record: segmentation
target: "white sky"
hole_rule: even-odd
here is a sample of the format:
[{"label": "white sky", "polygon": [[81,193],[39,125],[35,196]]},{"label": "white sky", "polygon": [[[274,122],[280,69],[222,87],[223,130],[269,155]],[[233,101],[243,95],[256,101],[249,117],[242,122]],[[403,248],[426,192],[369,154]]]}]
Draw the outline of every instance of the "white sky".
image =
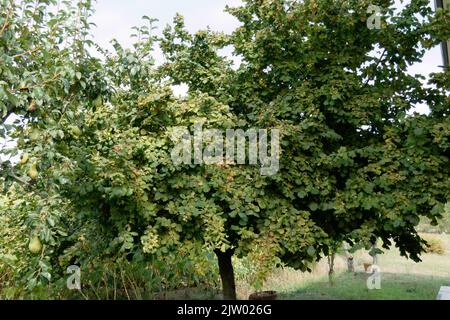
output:
[{"label": "white sky", "polygon": [[[165,0],[161,1],[149,0],[129,0],[125,1],[117,0],[97,0],[94,6],[96,11],[91,20],[98,26],[93,31],[94,38],[102,47],[111,48],[109,41],[114,38],[118,40],[124,46],[129,47],[132,43],[134,39],[130,38],[131,28],[142,23],[142,16],[145,15],[160,20],[154,24],[159,28],[154,31],[159,34],[166,25],[171,23],[176,13],[180,13],[184,16],[187,29],[192,32],[202,29],[204,29],[208,26],[214,30],[230,33],[239,25],[238,20],[223,11],[226,5],[235,6],[240,4],[241,0]],[[161,63],[161,57],[157,52],[156,61]]]},{"label": "white sky", "polygon": [[[209,27],[214,30],[230,33],[240,24],[235,18],[224,11],[225,5],[236,6],[242,3],[240,0],[166,0],[162,1],[150,0],[97,0],[94,6],[96,11],[91,20],[98,26],[93,28],[93,35],[95,40],[103,47],[111,48],[110,44],[110,40],[114,38],[118,40],[124,46],[129,47],[133,41],[130,37],[132,27],[140,24],[143,15],[158,19],[156,32],[159,33],[166,25],[171,23],[176,13],[180,13],[184,16],[187,29],[192,32]],[[436,72],[440,70],[439,65],[442,65],[442,60],[440,47],[436,47],[426,55],[424,62],[411,68],[411,72],[420,73],[426,75],[432,72]],[[434,0],[430,0],[430,3],[434,3]],[[158,55],[156,59],[162,59]]]},{"label": "white sky", "polygon": [[[96,11],[91,20],[98,26],[93,31],[94,40],[105,48],[111,48],[110,40],[114,38],[126,47],[130,47],[133,41],[130,37],[132,27],[141,24],[141,17],[144,15],[160,20],[155,24],[159,28],[154,32],[159,33],[166,25],[171,23],[176,13],[180,13],[184,16],[187,29],[191,32],[206,28],[208,26],[214,30],[230,33],[240,24],[235,18],[224,11],[225,5],[236,6],[241,4],[241,0],[166,0],[162,1],[150,0],[97,0],[94,6]],[[415,74],[420,74],[427,76],[432,72],[437,72],[442,71],[440,67],[443,63],[440,47],[438,46],[426,54],[422,63],[414,65],[410,67],[410,73]],[[155,58],[158,64],[162,62],[161,52],[155,51]],[[418,107],[421,112],[426,111],[426,106]],[[182,93],[183,89],[178,88],[178,93]],[[430,4],[434,5],[434,0],[430,0]],[[397,0],[398,6],[401,6],[399,0]]]}]

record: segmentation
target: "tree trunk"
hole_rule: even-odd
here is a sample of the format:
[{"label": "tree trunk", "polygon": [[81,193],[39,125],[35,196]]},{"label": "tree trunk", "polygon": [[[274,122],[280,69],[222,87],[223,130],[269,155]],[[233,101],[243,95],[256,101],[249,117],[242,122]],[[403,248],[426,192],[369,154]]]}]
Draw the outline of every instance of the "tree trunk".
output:
[{"label": "tree trunk", "polygon": [[334,265],[335,253],[333,252],[327,256],[329,268],[328,276],[329,278],[329,283],[332,287],[334,284],[334,278],[333,280],[334,272]]},{"label": "tree trunk", "polygon": [[354,259],[353,255],[349,253],[348,244],[346,243],[345,242],[343,246],[345,254],[347,261],[348,272],[355,272],[354,265]]},{"label": "tree trunk", "polygon": [[223,292],[223,296],[224,300],[236,300],[236,292],[234,272],[232,264],[233,251],[228,249],[225,253],[219,250],[215,250],[215,253],[218,259],[219,269],[220,274],[222,283]]},{"label": "tree trunk", "polygon": [[[372,256],[373,260],[373,265],[378,265],[378,256],[379,255],[375,254]],[[373,250],[377,249],[376,239],[374,243],[373,241],[372,247],[372,251]]]}]

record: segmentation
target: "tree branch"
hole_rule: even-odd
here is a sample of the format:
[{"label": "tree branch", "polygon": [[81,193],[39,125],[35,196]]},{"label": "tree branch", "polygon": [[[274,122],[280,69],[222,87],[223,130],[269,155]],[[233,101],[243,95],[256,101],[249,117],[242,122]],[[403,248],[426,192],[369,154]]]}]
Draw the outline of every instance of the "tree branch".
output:
[{"label": "tree branch", "polygon": [[12,113],[13,115],[14,108],[10,108],[12,109],[9,109],[4,117],[2,117],[1,125],[2,124],[4,124],[11,115]]},{"label": "tree branch", "polygon": [[39,47],[32,49],[27,51],[20,54],[15,54],[17,55],[12,56],[12,59],[14,59],[24,56],[28,54],[31,54],[39,50]]},{"label": "tree branch", "polygon": [[2,36],[4,32],[9,25],[9,21],[12,14],[14,8],[14,4],[13,0],[10,0],[10,7],[8,8],[8,12],[4,23],[1,29],[0,30],[0,36]]},{"label": "tree branch", "polygon": [[[374,68],[376,70],[380,64],[383,58],[384,58],[384,54],[386,53],[387,49],[385,48],[378,60],[377,63]],[[371,79],[369,78],[368,78],[365,83],[364,86],[366,86]]]}]

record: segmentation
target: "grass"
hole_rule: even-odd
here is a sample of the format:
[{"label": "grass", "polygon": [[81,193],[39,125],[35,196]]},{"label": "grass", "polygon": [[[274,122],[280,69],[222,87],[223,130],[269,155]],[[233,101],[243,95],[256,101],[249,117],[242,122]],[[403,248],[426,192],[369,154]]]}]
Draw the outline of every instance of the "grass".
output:
[{"label": "grass", "polygon": [[[441,255],[427,253],[422,256],[422,262],[418,263],[400,256],[399,252],[395,247],[379,256],[379,264],[381,271],[381,290],[367,290],[366,281],[369,275],[365,273],[362,264],[364,262],[371,262],[371,257],[364,251],[357,252],[355,255],[356,269],[354,274],[346,271],[345,259],[339,255],[336,260],[334,285],[329,285],[327,273],[328,268],[325,261],[320,261],[311,275],[287,268],[276,270],[266,283],[264,290],[275,290],[279,292],[279,299],[310,300],[426,300],[435,300],[440,286],[445,285],[450,286],[450,237],[445,235],[434,235],[441,240],[445,247],[445,252]],[[238,287],[238,294],[241,299],[246,299],[252,289],[241,282]]]},{"label": "grass", "polygon": [[431,300],[435,299],[437,293],[441,285],[450,285],[450,278],[429,276],[423,276],[387,273],[382,273],[382,281],[380,290],[371,290],[367,289],[366,284],[367,275],[364,273],[355,273],[357,274],[341,273],[335,280],[335,285],[330,286],[327,279],[320,279],[313,283],[308,284],[291,293],[284,293],[280,295],[280,299],[311,300],[318,300],[322,299],[333,300]]}]

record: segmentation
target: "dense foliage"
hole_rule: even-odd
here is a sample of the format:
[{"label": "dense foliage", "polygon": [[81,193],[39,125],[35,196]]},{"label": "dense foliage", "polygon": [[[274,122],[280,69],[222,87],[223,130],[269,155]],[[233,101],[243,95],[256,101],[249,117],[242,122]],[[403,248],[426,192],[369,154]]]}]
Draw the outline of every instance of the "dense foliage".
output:
[{"label": "dense foliage", "polygon": [[[341,241],[368,245],[380,238],[386,248],[393,242],[403,254],[417,261],[424,245],[415,228],[422,216],[436,222],[450,193],[450,138],[449,70],[432,75],[428,85],[406,72],[409,65],[422,60],[425,50],[450,37],[448,11],[433,12],[426,1],[414,0],[398,13],[393,10],[393,1],[279,0],[247,0],[242,7],[226,9],[242,23],[230,36],[208,30],[189,34],[180,15],[164,31],[161,39],[153,36],[152,20],[147,18],[133,47],[127,50],[114,41],[114,53],[99,49],[105,59],[93,59],[87,51],[90,8],[88,0],[55,11],[56,1],[21,1],[22,7],[17,2],[2,0],[0,30],[0,103],[4,111],[2,133],[17,140],[17,147],[1,149],[5,155],[22,154],[21,163],[2,162],[5,195],[0,202],[0,217],[7,227],[0,234],[11,243],[0,248],[0,267],[8,263],[29,289],[62,277],[67,266],[75,263],[87,268],[96,261],[112,259],[140,262],[162,261],[172,254],[204,250],[217,253],[226,298],[235,298],[231,257],[251,255],[261,263],[260,282],[269,268],[280,263],[304,270]],[[261,176],[258,165],[175,165],[170,158],[178,126],[191,126],[199,121],[206,128],[278,128],[281,133],[280,171],[274,176]],[[373,3],[380,5],[383,16],[381,30],[367,29],[367,7]],[[38,237],[43,246],[39,254],[29,253],[25,236]],[[154,44],[160,45],[167,62],[156,67],[151,55]],[[236,67],[219,50],[231,45],[242,62]],[[170,86],[174,84],[188,84],[188,96],[175,98]],[[415,106],[422,103],[430,108],[429,114],[412,113]],[[4,122],[9,115],[21,115],[13,124]]]}]

